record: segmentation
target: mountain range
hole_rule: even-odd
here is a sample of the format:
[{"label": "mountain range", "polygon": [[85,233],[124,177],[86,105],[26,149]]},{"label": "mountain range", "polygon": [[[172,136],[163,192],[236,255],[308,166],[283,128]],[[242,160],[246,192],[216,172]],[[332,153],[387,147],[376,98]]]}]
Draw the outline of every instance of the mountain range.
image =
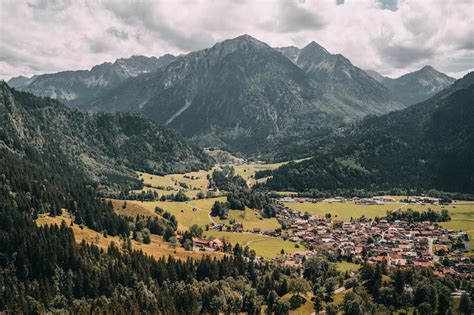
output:
[{"label": "mountain range", "polygon": [[[341,124],[359,119],[369,114],[378,115],[405,107],[394,99],[386,87],[377,82],[343,56],[331,54],[314,42],[301,49],[294,47],[274,48],[248,35],[244,35],[218,43],[212,47],[177,57],[165,56],[155,60],[134,57],[134,63],[145,62],[148,66],[134,66],[135,71],[124,71],[122,65],[133,63],[128,59],[121,59],[114,63],[98,66],[89,71],[78,71],[39,76],[27,84],[16,88],[39,95],[57,98],[72,106],[87,110],[102,112],[139,112],[156,121],[166,124],[200,144],[223,147],[235,151],[252,154],[270,151],[279,139],[317,133]],[[107,77],[104,73],[116,73],[116,68],[120,69],[119,73],[128,73],[116,79]],[[97,75],[99,68],[104,70]],[[291,53],[298,57],[292,59]]]},{"label": "mountain range", "polygon": [[66,71],[49,74],[38,75],[28,78],[22,76],[13,78],[7,82],[9,85],[19,90],[30,92],[38,96],[44,96],[54,98],[69,105],[81,108],[83,104],[87,104],[91,99],[109,89],[117,86],[122,82],[129,78],[138,76],[142,74],[153,72],[175,60],[175,56],[167,54],[158,58],[154,57],[136,56],[118,59],[113,63],[108,62],[95,66],[90,70]]},{"label": "mountain range", "polygon": [[371,116],[358,123],[337,129],[330,135],[316,141],[312,158],[297,164],[293,163],[284,166],[269,175],[273,176],[266,182],[270,189],[306,191],[310,190],[327,191],[373,191],[399,189],[398,193],[411,189],[421,190],[434,189],[445,191],[470,193],[474,192],[474,110],[473,104],[474,94],[474,73],[472,72],[428,100],[399,111],[393,112],[379,117]]},{"label": "mountain range", "polygon": [[9,80],[13,87],[36,95],[53,97],[69,105],[83,110],[99,112],[137,112],[174,129],[201,146],[215,146],[249,155],[271,156],[279,144],[317,137],[340,125],[358,120],[368,115],[380,115],[407,107],[417,100],[424,99],[450,84],[453,80],[429,67],[397,79],[375,78],[355,66],[345,57],[339,54],[332,54],[314,41],[302,48],[288,47],[274,48],[248,35],[241,36],[220,42],[209,48],[179,56],[165,55],[160,58],[137,56],[95,66],[91,70],[62,72],[29,78],[19,77]]},{"label": "mountain range", "polygon": [[0,150],[4,150],[26,159],[34,157],[53,164],[60,160],[64,160],[74,168],[81,170],[88,178],[107,191],[115,191],[141,185],[138,181],[135,171],[142,171],[160,174],[182,172],[201,169],[208,169],[214,161],[200,149],[190,145],[175,132],[135,113],[88,113],[67,107],[55,100],[48,98],[40,98],[25,92],[20,92],[10,88],[6,83],[0,81]]}]

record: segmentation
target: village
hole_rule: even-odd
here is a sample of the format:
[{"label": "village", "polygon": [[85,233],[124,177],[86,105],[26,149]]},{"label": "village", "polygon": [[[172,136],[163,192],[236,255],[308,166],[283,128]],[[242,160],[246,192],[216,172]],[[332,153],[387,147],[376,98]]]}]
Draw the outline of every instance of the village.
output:
[{"label": "village", "polygon": [[[262,234],[270,237],[281,238],[297,244],[301,244],[301,250],[290,254],[283,254],[273,259],[288,266],[298,267],[308,258],[318,255],[330,255],[340,260],[359,264],[367,260],[370,263],[384,262],[388,267],[432,268],[437,276],[455,275],[461,278],[473,280],[474,269],[473,258],[466,255],[470,250],[469,245],[469,236],[464,232],[458,232],[444,228],[435,222],[428,221],[410,222],[403,220],[389,220],[385,217],[372,219],[362,217],[344,221],[332,217],[329,213],[322,217],[296,211],[283,205],[283,202],[307,202],[309,199],[284,197],[279,202],[281,209],[277,215],[277,219],[281,225],[281,229],[262,232],[259,228],[244,232],[240,223],[235,223],[231,226],[220,224],[212,224],[209,228],[224,231]],[[221,251],[224,244],[219,240],[206,240],[194,238],[194,250]],[[389,197],[376,197],[375,198],[354,200],[354,204],[378,202],[395,202]],[[441,201],[435,198],[413,197],[407,202],[430,203],[437,204]],[[337,197],[325,200],[329,202],[345,202],[344,198]]]}]

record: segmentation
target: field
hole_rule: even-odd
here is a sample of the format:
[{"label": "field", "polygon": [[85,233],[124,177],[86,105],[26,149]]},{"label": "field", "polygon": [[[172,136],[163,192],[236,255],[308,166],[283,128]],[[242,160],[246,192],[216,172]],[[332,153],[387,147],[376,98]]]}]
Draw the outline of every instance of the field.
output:
[{"label": "field", "polygon": [[178,229],[182,231],[188,230],[191,226],[195,224],[203,228],[212,222],[209,216],[209,211],[216,200],[225,201],[225,197],[220,197],[218,198],[194,200],[186,202],[157,201],[149,202],[133,201],[127,200],[127,206],[132,210],[121,209],[124,201],[118,200],[114,200],[112,201],[118,214],[126,214],[134,212],[147,215],[153,215],[155,207],[160,207],[174,215],[178,222]]},{"label": "field", "polygon": [[224,220],[216,219],[213,220],[220,223],[224,223],[228,224],[231,219],[233,219],[237,222],[241,222],[244,230],[253,230],[254,228],[258,228],[262,231],[274,230],[282,227],[275,218],[268,219],[262,218],[260,214],[252,209],[246,208],[245,211],[237,210],[229,210],[229,219]]},{"label": "field", "polygon": [[254,249],[257,255],[267,258],[274,258],[279,256],[282,248],[286,254],[304,250],[304,248],[296,248],[294,243],[280,239],[257,234],[247,233],[226,232],[214,231],[206,231],[204,236],[210,236],[215,238],[224,239],[234,245],[238,243],[243,246],[248,245],[250,249]]},{"label": "field", "polygon": [[209,212],[215,201],[225,201],[226,197],[208,198],[207,199],[193,200],[186,202],[156,201],[150,202],[146,202],[127,200],[127,208],[123,208],[124,201],[120,200],[112,200],[116,213],[122,215],[127,215],[132,216],[136,214],[147,215],[156,215],[154,212],[155,207],[160,207],[174,215],[178,221],[180,230],[187,230],[194,224],[203,228],[213,222],[229,224],[229,220],[233,219],[237,222],[241,222],[245,230],[251,230],[255,228],[259,228],[263,231],[269,230],[273,230],[281,226],[275,218],[267,219],[262,218],[256,211],[248,208],[244,211],[236,210],[229,210],[229,219],[221,220],[218,218],[213,218],[209,216]]},{"label": "field", "polygon": [[345,221],[349,221],[351,217],[356,218],[364,215],[369,218],[373,218],[377,216],[385,216],[387,211],[394,210],[401,207],[405,208],[403,204],[397,203],[390,203],[382,205],[356,205],[354,202],[350,201],[342,203],[334,202],[332,203],[324,201],[316,203],[306,202],[301,203],[297,202],[287,202],[283,204],[290,208],[302,212],[307,212],[312,215],[324,216],[325,214],[330,213],[333,219],[337,219]]},{"label": "field", "polygon": [[[122,215],[133,215],[137,214],[153,216],[155,207],[160,207],[176,216],[178,223],[178,230],[183,231],[187,230],[194,224],[204,228],[212,222],[219,223],[228,223],[230,219],[224,220],[209,217],[209,211],[216,200],[225,201],[225,197],[219,197],[208,199],[194,200],[186,202],[165,202],[157,201],[155,202],[127,201],[127,208],[123,208],[124,201],[120,200],[112,200],[116,213]],[[291,253],[302,249],[295,248],[295,243],[290,242],[275,238],[271,238],[260,234],[211,231],[205,231],[205,236],[211,236],[217,238],[224,238],[233,244],[247,245],[256,251],[257,255],[268,258],[278,257],[282,248],[287,253]],[[254,211],[249,208],[244,211],[230,210],[230,217],[243,224],[244,229],[251,229],[258,227],[263,231],[278,228],[280,226],[276,219],[263,219]]]},{"label": "field", "polygon": [[[180,190],[184,190],[187,196],[194,199],[198,193],[201,192],[207,193],[209,181],[207,180],[207,176],[213,172],[211,171],[202,171],[192,172],[184,174],[174,174],[162,176],[145,173],[141,172],[137,172],[138,178],[144,182],[145,186],[142,190],[136,190],[133,192],[138,193],[149,190],[156,191],[160,196],[163,195],[175,194]],[[186,184],[187,188],[181,187]]]},{"label": "field", "polygon": [[[234,165],[235,174],[240,176],[246,180],[251,186],[257,182],[261,182],[267,180],[263,178],[258,180],[253,179],[257,171],[269,170],[273,170],[278,168],[283,165],[289,162],[281,162],[279,163],[266,164],[256,163],[251,163],[236,165]],[[305,159],[301,159],[300,160],[296,160],[293,162],[299,162]]]},{"label": "field", "polygon": [[334,265],[336,265],[336,269],[341,272],[351,271],[355,271],[359,269],[361,266],[361,265],[353,263],[345,262],[338,262]]},{"label": "field", "polygon": [[[86,227],[81,228],[79,225],[75,224],[70,226],[72,220],[69,214],[64,211],[63,215],[54,217],[43,215],[36,220],[37,225],[54,224],[60,225],[64,221],[69,226],[72,228],[76,242],[79,243],[84,240],[88,243],[94,244],[100,248],[105,250],[113,243],[119,247],[121,247],[122,242],[118,236],[109,236],[105,237],[100,233]],[[214,257],[222,258],[225,255],[221,253],[197,252],[187,251],[179,247],[174,248],[172,245],[164,241],[161,236],[151,235],[151,244],[145,244],[132,240],[132,247],[136,250],[141,250],[146,254],[150,255],[156,258],[167,257],[171,255],[175,258],[185,260],[189,257],[199,259],[206,255],[210,255]]]}]

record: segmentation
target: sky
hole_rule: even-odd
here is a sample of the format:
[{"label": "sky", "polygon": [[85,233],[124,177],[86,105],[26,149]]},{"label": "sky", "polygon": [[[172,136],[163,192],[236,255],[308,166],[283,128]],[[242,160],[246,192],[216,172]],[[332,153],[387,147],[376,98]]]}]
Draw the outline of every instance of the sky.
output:
[{"label": "sky", "polygon": [[331,52],[343,54],[360,68],[375,70],[384,75],[394,77],[416,70],[428,64],[441,71],[457,78],[474,69],[474,0],[274,0],[192,0],[188,1],[172,0],[151,1],[47,0],[0,0],[0,79],[7,80],[13,76],[49,73],[67,70],[89,69],[94,65],[133,55],[160,56],[167,53],[178,55],[209,47],[217,42],[244,34],[248,34],[275,47],[295,45],[300,48],[314,40]]}]

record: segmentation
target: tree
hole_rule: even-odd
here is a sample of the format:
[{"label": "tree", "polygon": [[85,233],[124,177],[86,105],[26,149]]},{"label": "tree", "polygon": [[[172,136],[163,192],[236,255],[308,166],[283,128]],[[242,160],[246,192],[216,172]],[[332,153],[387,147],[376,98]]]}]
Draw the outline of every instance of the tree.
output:
[{"label": "tree", "polygon": [[203,193],[205,192],[199,191],[196,196],[198,200],[199,199],[203,199],[207,196]]},{"label": "tree", "polygon": [[327,315],[337,315],[337,310],[335,306],[331,304],[329,304],[327,305],[325,310]]},{"label": "tree", "polygon": [[275,290],[271,290],[268,294],[266,298],[267,309],[267,313],[270,314],[271,314],[271,312],[275,303],[277,302],[279,297]]},{"label": "tree", "polygon": [[439,290],[438,299],[438,314],[441,315],[445,315],[450,310],[451,306],[451,291],[445,286],[444,286]]},{"label": "tree", "polygon": [[291,278],[289,282],[289,291],[297,295],[303,294],[310,290],[310,287],[308,283],[305,279],[301,278]]},{"label": "tree", "polygon": [[150,236],[150,232],[148,228],[144,228],[142,231],[143,243],[148,244],[150,244],[151,241]]},{"label": "tree", "polygon": [[421,304],[417,307],[419,313],[425,315],[432,315],[434,314],[433,311],[431,304],[427,302],[425,302]]},{"label": "tree", "polygon": [[472,302],[469,296],[465,293],[464,292],[461,296],[460,302],[458,308],[458,309],[461,314],[468,315],[473,313],[473,307]]},{"label": "tree", "polygon": [[195,237],[201,238],[203,233],[203,232],[202,228],[195,224],[193,224],[190,228],[189,230],[192,236]]},{"label": "tree", "polygon": [[314,293],[313,307],[317,315],[322,310],[323,300],[323,293],[320,291],[322,290],[317,290]]}]

